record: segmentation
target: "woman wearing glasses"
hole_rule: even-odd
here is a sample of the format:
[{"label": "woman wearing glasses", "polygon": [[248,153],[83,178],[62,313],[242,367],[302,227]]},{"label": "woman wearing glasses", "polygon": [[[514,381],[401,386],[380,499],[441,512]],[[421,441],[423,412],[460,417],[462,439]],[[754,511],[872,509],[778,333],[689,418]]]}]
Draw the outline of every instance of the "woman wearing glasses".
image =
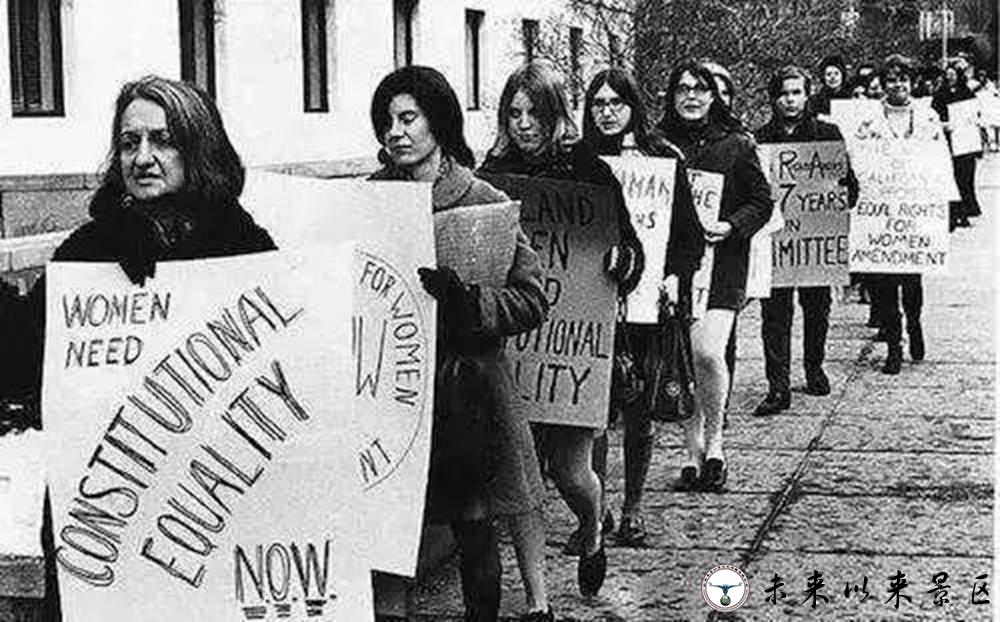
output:
[{"label": "woman wearing glasses", "polygon": [[[619,296],[627,295],[638,283],[643,267],[643,251],[624,205],[620,184],[607,164],[598,158],[587,144],[581,141],[566,99],[563,77],[545,61],[534,61],[515,70],[507,80],[499,101],[497,138],[479,172],[492,174],[517,175],[565,180],[609,187],[617,194],[619,237],[619,244],[609,249],[606,258],[605,269],[618,284]],[[601,530],[600,482],[591,465],[594,440],[594,429],[567,425],[536,424],[532,427],[545,461],[561,495],[579,522],[579,545],[578,582],[583,595],[595,595],[603,584],[607,562]]]},{"label": "woman wearing glasses", "polygon": [[[690,307],[690,279],[699,266],[704,248],[703,232],[696,214],[681,152],[667,140],[648,131],[646,110],[633,77],[625,70],[612,68],[600,72],[594,77],[586,92],[582,139],[600,155],[670,158],[676,161],[669,239],[666,248],[647,255],[648,269],[656,270],[664,280],[664,294],[669,301]],[[648,401],[644,395],[622,406],[624,432],[625,494],[617,537],[620,545],[640,548],[644,543],[646,533],[641,513],[641,497],[650,462],[653,438],[651,413],[643,410]],[[643,369],[641,361],[651,354],[646,349],[657,338],[659,326],[652,324],[628,324],[618,330],[627,332],[630,345],[637,364]],[[595,444],[595,469],[604,483],[608,440],[605,434]],[[651,383],[646,383],[645,390],[652,389]]]},{"label": "woman wearing glasses", "polygon": [[714,248],[714,259],[706,312],[692,324],[691,333],[696,379],[696,415],[684,423],[687,455],[681,470],[680,486],[685,489],[721,490],[728,476],[723,448],[722,427],[729,376],[725,361],[726,344],[737,311],[742,307],[747,279],[750,239],[769,219],[772,208],[769,186],[759,164],[753,141],[721,100],[715,79],[707,67],[694,61],[686,61],[674,69],[669,77],[667,109],[657,128],[669,140],[679,146],[687,158],[687,168],[722,174],[724,179],[718,222],[705,222],[705,241]]}]

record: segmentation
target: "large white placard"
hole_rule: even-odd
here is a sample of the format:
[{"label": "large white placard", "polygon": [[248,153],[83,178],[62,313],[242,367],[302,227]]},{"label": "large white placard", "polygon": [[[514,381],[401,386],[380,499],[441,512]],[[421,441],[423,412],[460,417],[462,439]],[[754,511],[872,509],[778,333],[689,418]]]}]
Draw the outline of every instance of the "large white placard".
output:
[{"label": "large white placard", "polygon": [[632,219],[633,226],[642,245],[646,259],[644,271],[638,284],[628,297],[626,320],[635,323],[658,323],[659,288],[664,275],[664,263],[670,233],[676,169],[676,160],[671,158],[629,157],[604,157],[620,181],[627,207]]},{"label": "large white placard", "polygon": [[435,302],[421,287],[416,268],[435,266],[435,255],[430,183],[372,182],[353,180],[327,180],[254,172],[248,175],[243,203],[271,233],[280,248],[294,248],[304,243],[328,244],[344,240],[357,240],[358,249],[354,264],[354,307],[352,330],[353,407],[368,446],[353,471],[357,483],[366,490],[363,512],[382,536],[375,542],[375,569],[411,576],[415,573],[421,532],[430,447],[436,327]]},{"label": "large white placard", "polygon": [[980,113],[981,103],[979,99],[973,98],[966,100],[952,103],[948,105],[948,111],[949,125],[951,129],[951,148],[953,156],[958,156],[982,151],[983,147],[980,129]]},{"label": "large white placard", "polygon": [[350,293],[352,245],[298,252],[295,259],[276,252],[185,262],[160,262],[156,277],[143,288],[130,284],[117,264],[53,263],[47,269],[46,343],[42,405],[45,420],[47,475],[52,496],[55,551],[64,621],[133,620],[173,622],[177,620],[318,619],[351,621],[373,619],[370,579],[369,527],[356,510],[362,491],[349,477],[362,450],[349,403]]},{"label": "large white placard", "polygon": [[[718,222],[725,179],[724,174],[688,168],[688,176],[695,208],[703,228]],[[697,319],[705,316],[711,288],[715,249],[714,244],[706,244],[700,268],[692,278],[692,315]]]}]

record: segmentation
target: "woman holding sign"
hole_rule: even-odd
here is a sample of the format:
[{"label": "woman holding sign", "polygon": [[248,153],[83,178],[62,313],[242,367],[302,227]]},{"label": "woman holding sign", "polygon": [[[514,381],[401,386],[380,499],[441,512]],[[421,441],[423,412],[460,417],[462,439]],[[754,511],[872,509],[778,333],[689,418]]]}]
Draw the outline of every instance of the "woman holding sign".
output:
[{"label": "woman holding sign", "polygon": [[[228,136],[211,97],[193,84],[151,76],[124,84],[117,97],[111,131],[111,145],[100,184],[89,204],[91,220],[77,229],[56,250],[52,261],[116,261],[134,284],[141,284],[154,276],[158,261],[230,256],[276,249],[268,233],[256,224],[238,201],[244,185],[244,168]],[[19,362],[21,383],[28,392],[40,397],[45,328],[45,276],[37,282],[30,295],[30,326],[4,342],[4,355]],[[45,620],[61,620],[50,511],[47,494],[41,535],[46,567]]]},{"label": "woman holding sign", "polygon": [[[530,611],[522,619],[542,622],[555,619],[547,601],[544,580],[544,532],[540,508],[544,492],[528,423],[511,404],[514,392],[511,367],[503,352],[502,339],[540,326],[549,308],[541,288],[539,258],[518,226],[515,234],[513,261],[502,287],[463,282],[450,266],[419,269],[423,287],[438,300],[438,341],[434,420],[427,512],[429,522],[449,522],[459,545],[461,579],[467,619],[478,622],[498,619],[501,569],[493,516],[505,516],[512,534]],[[473,155],[464,138],[462,111],[454,92],[441,73],[429,67],[407,66],[387,75],[376,89],[371,106],[371,118],[376,137],[383,147],[378,156],[385,166],[370,178],[374,180],[410,180],[432,182],[432,203],[435,214],[461,206],[507,203],[507,195],[472,175]]]},{"label": "woman holding sign", "polygon": [[[947,137],[953,151],[958,148],[958,140],[952,140],[956,129],[975,132],[975,139],[979,139],[979,128],[973,125],[969,128],[953,127],[964,120],[958,119],[949,119],[950,105],[959,102],[975,99],[975,95],[967,84],[966,74],[961,65],[953,60],[944,71],[944,81],[932,97],[931,106],[936,111],[948,130]],[[982,155],[981,142],[976,150],[965,153],[961,153],[952,157],[955,180],[962,200],[950,202],[949,216],[951,229],[970,226],[968,218],[981,215],[981,210],[976,197],[974,184],[976,161]],[[954,126],[948,128],[949,120]]]},{"label": "woman holding sign", "polygon": [[[754,143],[720,98],[716,82],[709,68],[694,61],[686,61],[673,69],[668,81],[668,107],[657,129],[687,155],[688,170],[697,170],[701,178],[723,178],[717,214],[700,214],[712,257],[709,289],[691,331],[696,377],[696,414],[684,423],[688,453],[680,475],[680,487],[687,489],[721,490],[727,478],[727,469],[723,450],[722,427],[729,375],[725,360],[726,345],[736,314],[743,304],[748,271],[750,239],[770,218],[772,205],[769,186],[759,164]],[[693,186],[697,204],[698,189]]]},{"label": "woman holding sign", "polygon": [[[620,295],[627,295],[639,282],[645,257],[621,195],[621,186],[608,165],[600,159],[586,143],[581,142],[565,95],[563,79],[551,65],[536,60],[519,68],[509,77],[502,92],[498,112],[497,138],[481,169],[482,173],[522,175],[580,182],[612,188],[617,195],[618,222],[620,242],[605,254],[605,269],[618,282]],[[594,429],[564,425],[536,424],[534,429],[542,452],[559,491],[579,521],[579,535],[570,536],[580,542],[578,581],[581,592],[586,595],[597,594],[606,575],[606,559],[601,527],[601,489],[599,480],[591,465],[594,442]]]},{"label": "woman holding sign", "polygon": [[[647,255],[647,261],[664,279],[663,287],[667,302],[680,304],[689,309],[690,297],[679,298],[679,293],[689,293],[692,276],[699,266],[704,249],[703,232],[694,207],[682,153],[664,138],[648,133],[646,110],[633,77],[626,70],[611,68],[600,72],[593,78],[586,92],[583,127],[583,140],[594,148],[598,155],[667,158],[675,161],[672,203],[667,208],[671,213],[668,245],[656,255]],[[652,414],[644,410],[653,383],[645,382],[643,395],[622,406],[624,431],[625,493],[617,539],[620,544],[635,547],[643,545],[646,533],[640,510],[643,489],[651,458],[652,442]],[[640,368],[648,368],[642,362],[650,354],[647,349],[660,335],[661,327],[656,324],[629,324],[617,329],[627,334],[633,357]],[[605,477],[607,434],[595,443],[595,466],[603,483]]]}]

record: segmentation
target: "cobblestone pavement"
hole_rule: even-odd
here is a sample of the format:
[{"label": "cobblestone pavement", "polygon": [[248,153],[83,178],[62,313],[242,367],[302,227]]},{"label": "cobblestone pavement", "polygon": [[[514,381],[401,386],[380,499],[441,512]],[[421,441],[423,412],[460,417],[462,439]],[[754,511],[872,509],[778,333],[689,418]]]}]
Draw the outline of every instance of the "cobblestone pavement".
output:
[{"label": "cobblestone pavement", "polygon": [[[681,457],[682,440],[677,425],[659,424],[644,506],[649,538],[648,549],[630,549],[608,544],[609,576],[599,596],[586,601],[576,587],[576,560],[559,552],[575,524],[569,511],[551,486],[545,508],[548,532],[547,569],[552,604],[559,620],[610,620],[649,621],[714,619],[699,590],[703,575],[717,563],[735,563],[747,573],[752,588],[746,607],[720,618],[735,620],[823,619],[990,620],[992,605],[972,605],[974,578],[987,572],[993,601],[1000,600],[993,559],[995,324],[996,209],[1000,208],[1000,158],[994,156],[979,166],[980,196],[985,215],[953,236],[953,262],[950,276],[925,279],[924,327],[927,344],[927,361],[915,365],[905,359],[902,374],[889,378],[879,371],[886,347],[871,340],[874,330],[866,327],[867,306],[837,301],[832,309],[826,368],[834,391],[825,398],[802,394],[801,324],[797,310],[793,347],[793,400],[791,410],[768,419],[749,416],[765,390],[758,304],[744,310],[739,319],[739,360],[726,444],[730,469],[728,490],[722,494],[674,492],[673,487]],[[457,573],[452,563],[427,579],[417,592],[419,619],[458,620],[461,612]],[[515,620],[525,603],[513,552],[504,546],[503,614]],[[609,495],[616,514],[622,499],[621,430],[611,433]],[[823,574],[825,601],[803,603],[807,581],[814,570]],[[932,575],[947,571],[948,604],[934,606]],[[907,581],[898,610],[888,603],[890,579],[899,570]],[[774,605],[764,600],[775,573],[783,579],[785,597]],[[845,598],[846,583],[869,589],[866,600],[862,588]]]}]

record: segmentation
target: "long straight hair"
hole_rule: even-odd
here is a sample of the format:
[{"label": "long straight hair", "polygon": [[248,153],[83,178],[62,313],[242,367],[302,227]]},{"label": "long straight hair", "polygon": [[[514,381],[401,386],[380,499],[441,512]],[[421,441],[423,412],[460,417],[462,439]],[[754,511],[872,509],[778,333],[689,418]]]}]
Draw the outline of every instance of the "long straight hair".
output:
[{"label": "long straight hair", "polygon": [[509,133],[509,119],[512,100],[519,91],[523,91],[530,100],[543,126],[546,138],[543,153],[554,155],[567,152],[572,145],[579,141],[579,134],[570,112],[565,90],[565,82],[560,72],[547,61],[535,60],[519,67],[508,78],[501,95],[497,115],[497,136],[494,144],[490,150],[490,154],[495,157],[506,157],[511,150],[517,148]]},{"label": "long straight hair", "polygon": [[[615,151],[619,151],[625,134],[632,132],[638,149],[645,151],[649,148],[648,129],[648,117],[645,105],[641,99],[636,81],[628,71],[620,68],[609,68],[598,72],[591,81],[586,92],[583,126],[583,141],[590,145],[599,153],[604,153],[609,146]],[[596,125],[592,108],[596,94],[606,84],[631,108],[631,117],[621,134],[613,137],[606,137]]]},{"label": "long straight hair", "polygon": [[689,73],[697,80],[705,84],[712,94],[713,99],[708,112],[708,122],[728,131],[743,131],[743,125],[733,114],[730,108],[725,105],[720,96],[716,82],[710,69],[703,64],[695,60],[686,60],[675,67],[669,75],[666,92],[667,96],[665,112],[657,126],[668,135],[683,130],[687,123],[677,112],[675,101],[675,96],[680,80],[684,73]]}]

